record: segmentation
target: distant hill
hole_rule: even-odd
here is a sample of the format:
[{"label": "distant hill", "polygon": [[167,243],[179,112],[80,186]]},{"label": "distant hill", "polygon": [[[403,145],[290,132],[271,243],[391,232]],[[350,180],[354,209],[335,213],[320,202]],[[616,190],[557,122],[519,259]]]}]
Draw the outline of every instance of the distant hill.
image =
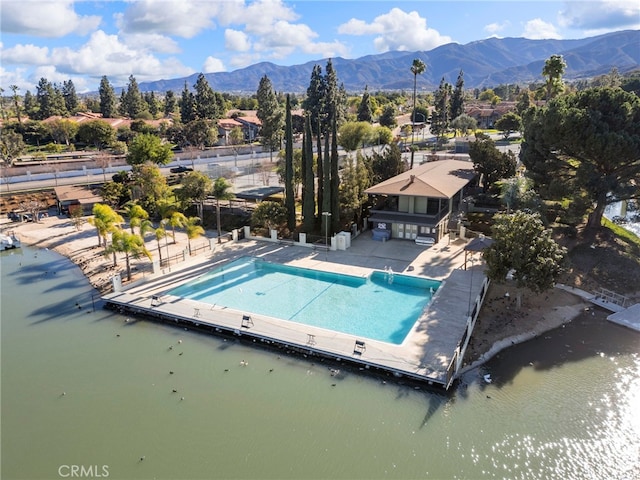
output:
[{"label": "distant hill", "polygon": [[[627,30],[578,40],[530,40],[522,38],[491,38],[462,45],[454,43],[446,44],[429,51],[413,52],[390,52],[353,59],[336,58],[332,59],[340,81],[348,91],[362,91],[366,84],[371,91],[413,89],[413,77],[410,72],[410,66],[414,58],[420,58],[427,66],[426,72],[418,77],[418,89],[430,91],[436,89],[443,77],[448,82],[454,84],[459,73],[463,70],[466,89],[496,86],[500,84],[520,84],[542,81],[541,73],[544,63],[551,55],[562,54],[567,64],[565,79],[572,80],[591,77],[607,73],[615,66],[621,73],[640,67],[640,31]],[[242,93],[256,93],[261,76],[267,74],[277,91],[297,93],[306,91],[314,64],[325,66],[328,59],[321,59],[300,65],[280,66],[266,61],[230,72],[209,73],[204,76],[215,91]],[[197,77],[195,73],[190,77],[139,83],[141,91],[151,91],[164,92],[170,89],[177,93],[183,89],[185,81],[192,89]]]}]

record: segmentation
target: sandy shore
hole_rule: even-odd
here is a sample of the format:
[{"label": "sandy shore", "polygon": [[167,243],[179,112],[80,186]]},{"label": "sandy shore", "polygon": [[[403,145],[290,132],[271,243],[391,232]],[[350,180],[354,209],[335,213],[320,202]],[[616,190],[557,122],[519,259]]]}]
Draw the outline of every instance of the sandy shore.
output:
[{"label": "sandy shore", "polygon": [[[509,290],[508,286],[492,284],[479,317],[465,357],[466,369],[473,368],[486,361],[503,349],[533,338],[573,320],[592,306],[583,301],[580,297],[559,289],[553,289],[541,295],[523,295],[521,308],[516,307],[515,292]],[[48,217],[37,223],[14,224],[5,222],[0,225],[2,231],[15,231],[24,244],[53,250],[67,257],[80,268],[93,287],[102,293],[111,290],[111,277],[117,273],[126,278],[125,263],[120,257],[115,267],[111,255],[105,257],[103,247],[99,247],[95,228],[86,223],[78,230],[68,218]],[[162,256],[181,254],[187,247],[186,234],[176,231],[176,243],[161,241]],[[133,281],[149,273],[149,260],[132,260]],[[149,237],[147,248],[157,257],[157,242]],[[199,243],[205,242],[200,238]]]}]

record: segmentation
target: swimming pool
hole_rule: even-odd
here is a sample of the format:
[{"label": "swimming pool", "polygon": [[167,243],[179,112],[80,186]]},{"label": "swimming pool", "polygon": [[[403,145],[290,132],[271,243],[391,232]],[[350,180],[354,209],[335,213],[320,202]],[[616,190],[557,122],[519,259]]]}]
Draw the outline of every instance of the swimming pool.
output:
[{"label": "swimming pool", "polygon": [[394,344],[401,344],[440,285],[440,281],[375,270],[367,278],[308,269],[274,263],[251,257],[243,257],[167,292],[167,294],[250,313],[268,316]]}]

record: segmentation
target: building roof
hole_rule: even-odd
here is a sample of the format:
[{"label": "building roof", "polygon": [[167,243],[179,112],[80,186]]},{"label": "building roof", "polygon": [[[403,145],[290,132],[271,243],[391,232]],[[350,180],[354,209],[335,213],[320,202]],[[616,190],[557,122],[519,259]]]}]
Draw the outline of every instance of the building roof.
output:
[{"label": "building roof", "polygon": [[61,202],[77,202],[85,204],[95,203],[104,201],[101,196],[97,195],[87,188],[79,186],[60,186],[54,188],[56,198]]},{"label": "building roof", "polygon": [[438,198],[451,198],[471,181],[476,174],[472,162],[461,160],[441,160],[433,162],[428,162],[382,182],[366,190],[366,194],[416,196]]}]

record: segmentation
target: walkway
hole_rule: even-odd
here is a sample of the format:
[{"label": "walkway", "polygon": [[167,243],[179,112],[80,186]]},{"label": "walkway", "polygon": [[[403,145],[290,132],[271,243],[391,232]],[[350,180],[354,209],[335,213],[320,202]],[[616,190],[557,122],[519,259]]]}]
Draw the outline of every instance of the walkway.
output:
[{"label": "walkway", "polygon": [[[449,382],[450,365],[456,358],[456,348],[467,335],[468,315],[483,285],[482,267],[478,264],[465,271],[460,268],[464,260],[464,240],[448,245],[446,240],[427,250],[408,241],[373,242],[366,233],[353,241],[349,251],[317,252],[304,247],[288,246],[263,242],[245,241],[227,244],[204,262],[192,262],[178,270],[147,281],[124,292],[108,294],[104,298],[109,304],[132,312],[151,316],[160,320],[253,339],[262,342],[355,364],[364,369],[376,369],[446,387]],[[443,280],[443,284],[401,345],[396,345],[246,312],[238,311],[163,294],[176,286],[240,256],[256,256],[272,262],[354,275],[368,275],[373,269],[384,270],[386,266],[395,272]]]}]

